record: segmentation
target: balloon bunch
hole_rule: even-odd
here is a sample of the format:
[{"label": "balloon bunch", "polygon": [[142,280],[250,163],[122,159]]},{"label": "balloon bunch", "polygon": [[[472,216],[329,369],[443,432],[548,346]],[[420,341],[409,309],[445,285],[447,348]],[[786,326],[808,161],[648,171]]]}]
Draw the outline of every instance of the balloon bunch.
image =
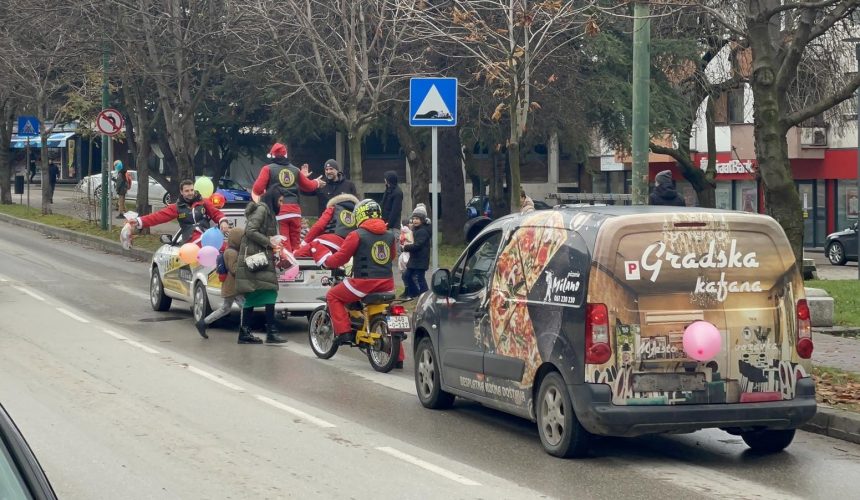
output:
[{"label": "balloon bunch", "polygon": [[[187,243],[180,247],[179,254],[180,261],[189,265],[198,264],[205,267],[215,267],[217,259],[224,242],[224,236],[220,229],[214,227],[206,230],[202,236],[201,241],[201,247],[194,243]],[[194,189],[204,198],[208,198],[216,208],[220,208],[224,206],[226,200],[222,194],[214,192],[214,185],[212,181],[209,177],[202,176],[197,178],[194,185]]]}]

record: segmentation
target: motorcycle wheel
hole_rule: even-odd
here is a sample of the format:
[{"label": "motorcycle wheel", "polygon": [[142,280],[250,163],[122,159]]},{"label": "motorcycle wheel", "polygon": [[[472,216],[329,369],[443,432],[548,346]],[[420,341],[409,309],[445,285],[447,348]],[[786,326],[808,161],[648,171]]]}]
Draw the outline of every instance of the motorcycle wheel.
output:
[{"label": "motorcycle wheel", "polygon": [[367,352],[368,359],[372,367],[378,372],[387,373],[391,371],[397,362],[400,350],[401,338],[393,335],[389,332],[385,318],[382,316],[377,316],[371,320],[370,332],[382,334],[378,345],[368,347]]},{"label": "motorcycle wheel", "polygon": [[328,359],[335,355],[339,346],[335,340],[335,336],[330,316],[325,305],[317,308],[310,314],[309,321],[309,343],[312,350],[317,357],[321,359]]}]

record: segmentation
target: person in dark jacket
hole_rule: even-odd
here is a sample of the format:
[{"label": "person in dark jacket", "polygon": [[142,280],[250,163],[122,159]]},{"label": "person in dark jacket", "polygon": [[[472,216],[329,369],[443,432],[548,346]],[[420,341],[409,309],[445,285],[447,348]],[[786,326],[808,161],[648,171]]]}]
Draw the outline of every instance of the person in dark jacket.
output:
[{"label": "person in dark jacket", "polygon": [[384,177],[386,188],[382,201],[382,219],[386,222],[388,229],[393,229],[398,232],[400,225],[400,219],[402,210],[403,194],[402,190],[398,185],[398,178],[396,172],[392,171],[388,171],[384,173]]},{"label": "person in dark jacket", "polygon": [[412,221],[413,243],[404,245],[403,250],[409,253],[409,257],[404,275],[404,282],[406,286],[405,294],[409,297],[417,297],[428,289],[426,278],[426,273],[429,268],[431,241],[431,231],[427,217],[427,211],[424,204],[418,204],[412,214],[411,223]]},{"label": "person in dark jacket", "polygon": [[316,193],[319,203],[319,207],[321,215],[329,206],[329,201],[336,196],[343,194],[353,195],[351,196],[358,198],[357,190],[353,182],[345,177],[342,172],[338,162],[333,159],[328,159],[324,165],[324,178],[325,184],[317,189]]},{"label": "person in dark jacket", "polygon": [[[236,272],[236,293],[245,295],[238,340],[239,344],[262,343],[261,339],[251,334],[250,326],[254,308],[264,306],[266,315],[266,343],[283,343],[287,340],[280,337],[275,326],[275,306],[279,286],[274,256],[280,251],[279,239],[273,237],[278,236],[278,222],[276,218],[284,201],[284,196],[280,187],[276,186],[264,192],[259,202],[250,202],[245,210],[246,219],[245,234],[240,245],[239,256]],[[253,271],[247,267],[246,258],[261,252],[266,255],[267,263],[261,270]]]},{"label": "person in dark jacket", "polygon": [[649,205],[680,206],[686,206],[684,199],[676,192],[671,170],[665,170],[658,173],[655,177],[655,188],[649,196]]}]

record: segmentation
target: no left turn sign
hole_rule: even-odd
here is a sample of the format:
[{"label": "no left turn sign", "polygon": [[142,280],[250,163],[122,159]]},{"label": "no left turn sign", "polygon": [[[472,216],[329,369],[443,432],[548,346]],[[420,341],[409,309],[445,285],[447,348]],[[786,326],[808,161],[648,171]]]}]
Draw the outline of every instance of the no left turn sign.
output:
[{"label": "no left turn sign", "polygon": [[123,115],[115,109],[109,108],[101,111],[98,116],[96,124],[99,131],[106,135],[113,136],[117,134],[122,130],[124,123]]}]

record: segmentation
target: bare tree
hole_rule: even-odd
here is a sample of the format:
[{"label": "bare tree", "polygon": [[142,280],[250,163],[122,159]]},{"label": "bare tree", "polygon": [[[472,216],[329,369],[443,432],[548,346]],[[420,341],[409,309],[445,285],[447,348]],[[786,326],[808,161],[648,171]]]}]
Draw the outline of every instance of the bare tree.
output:
[{"label": "bare tree", "polygon": [[[750,82],[754,100],[754,130],[757,161],[765,192],[765,202],[768,213],[778,220],[789,238],[799,263],[802,257],[803,225],[800,198],[794,183],[789,160],[786,134],[792,128],[833,108],[851,97],[860,85],[860,72],[850,77],[839,67],[828,66],[828,61],[839,61],[843,64],[850,59],[847,46],[841,41],[856,30],[856,19],[852,19],[860,6],[860,0],[754,0],[706,1],[700,6],[735,35],[742,45],[750,48],[752,72]],[[814,73],[829,75],[825,78],[809,79]],[[831,58],[832,53],[842,57]]]},{"label": "bare tree", "polygon": [[560,48],[570,44],[594,27],[592,18],[585,13],[592,7],[590,2],[579,2],[512,0],[452,0],[431,5],[426,2],[414,0],[400,0],[398,4],[411,11],[416,36],[448,56],[461,60],[472,67],[475,80],[483,83],[498,101],[491,118],[499,121],[505,113],[509,119],[507,146],[511,183],[509,193],[511,208],[519,208],[520,174],[520,143],[527,129],[530,111],[538,106],[532,99],[533,74],[543,65],[550,61]]},{"label": "bare tree", "polygon": [[261,75],[266,85],[285,95],[302,92],[318,107],[335,120],[347,135],[349,151],[349,173],[359,192],[363,192],[361,148],[365,136],[378,117],[383,106],[397,97],[392,88],[409,75],[408,69],[413,57],[403,46],[407,13],[402,6],[383,0],[255,0],[250,7],[254,14],[249,24],[240,26],[234,31],[249,50],[248,61]]}]

